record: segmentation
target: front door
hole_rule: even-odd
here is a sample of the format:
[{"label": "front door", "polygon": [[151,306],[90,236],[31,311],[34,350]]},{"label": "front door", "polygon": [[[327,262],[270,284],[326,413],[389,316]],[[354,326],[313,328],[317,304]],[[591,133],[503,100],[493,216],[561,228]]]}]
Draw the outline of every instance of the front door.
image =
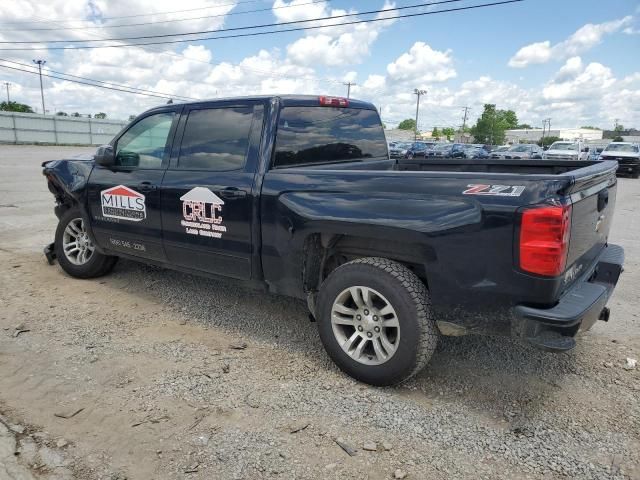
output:
[{"label": "front door", "polygon": [[104,248],[130,255],[161,261],[165,259],[161,236],[162,231],[160,195],[160,186],[168,164],[172,137],[177,122],[178,112],[171,110],[153,113],[138,120],[133,124],[114,141],[115,163],[112,167],[95,166],[90,176],[88,184],[88,200],[93,232],[98,245]]},{"label": "front door", "polygon": [[181,137],[179,149],[174,149],[170,166],[165,175],[161,190],[163,233],[165,249],[169,263],[193,269],[243,279],[251,278],[253,200],[252,189],[255,173],[255,162],[260,141],[263,115],[263,105],[230,105],[211,108],[194,106],[185,111],[177,137]]}]

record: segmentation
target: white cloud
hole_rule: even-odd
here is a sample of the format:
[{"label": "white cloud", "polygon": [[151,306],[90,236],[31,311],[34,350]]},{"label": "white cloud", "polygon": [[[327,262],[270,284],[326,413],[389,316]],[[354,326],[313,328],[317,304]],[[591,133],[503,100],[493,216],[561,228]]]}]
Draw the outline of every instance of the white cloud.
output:
[{"label": "white cloud", "polygon": [[509,66],[516,68],[523,68],[533,64],[539,64],[546,63],[551,60],[561,60],[568,57],[577,55],[587,51],[600,43],[605,35],[614,33],[619,31],[630,24],[633,20],[633,16],[627,16],[623,18],[598,24],[586,24],[580,28],[565,40],[552,46],[550,41],[539,42],[530,44],[521,48],[509,61]]},{"label": "white cloud", "polygon": [[[387,66],[387,71],[391,80],[405,83],[410,82],[423,84],[426,82],[443,82],[457,76],[454,68],[450,50],[444,51],[438,51],[433,49],[428,45],[422,42],[417,42],[410,48],[409,52],[404,53],[393,62]],[[422,85],[415,85],[418,87]]]},{"label": "white cloud", "polygon": [[[327,27],[314,31],[308,31],[307,35],[294,42],[287,47],[287,54],[291,62],[301,65],[343,66],[348,64],[361,63],[369,56],[371,47],[383,29],[396,21],[392,19],[373,23]],[[315,25],[328,25],[357,20],[355,16],[312,23]],[[325,7],[321,16],[336,16],[356,12],[335,9],[328,12]],[[382,19],[390,17],[390,13],[386,12],[377,13],[375,18]],[[381,9],[391,9],[396,5],[386,0]],[[282,11],[274,10],[275,16],[282,15]]]}]

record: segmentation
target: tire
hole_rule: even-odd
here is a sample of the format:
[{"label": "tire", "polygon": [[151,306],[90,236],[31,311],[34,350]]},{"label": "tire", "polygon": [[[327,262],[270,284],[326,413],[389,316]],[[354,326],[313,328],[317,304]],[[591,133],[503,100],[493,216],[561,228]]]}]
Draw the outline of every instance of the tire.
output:
[{"label": "tire", "polygon": [[[378,386],[388,386],[405,381],[420,371],[429,361],[436,347],[439,334],[433,318],[428,291],[420,279],[406,267],[398,263],[384,258],[369,257],[355,260],[336,268],[322,284],[318,297],[318,315],[317,320],[320,337],[328,354],[341,370],[359,381]],[[361,336],[352,342],[353,352],[349,355],[342,345],[349,345],[354,335]],[[397,323],[399,327],[376,327],[382,323],[389,324]],[[388,309],[384,304],[390,304],[393,314],[382,315]],[[373,313],[362,308],[373,304]],[[355,299],[358,295],[363,305],[359,308]],[[364,288],[369,290],[368,299],[363,296]],[[381,344],[386,357],[379,355]],[[354,287],[360,294],[352,294]],[[365,347],[359,347],[362,342],[367,342]],[[363,326],[359,334],[356,329]],[[377,350],[373,347],[377,341]]]},{"label": "tire", "polygon": [[[98,252],[86,233],[82,226],[82,232],[77,234],[78,226],[78,222],[84,222],[80,210],[76,207],[72,207],[61,215],[55,234],[55,251],[58,262],[62,269],[72,277],[84,279],[100,277],[110,272],[116,264],[118,257],[105,255]],[[69,254],[65,253],[65,230],[69,227],[73,233],[82,236],[82,240],[84,247],[84,251],[88,252],[85,257],[79,258],[75,250],[68,248]],[[74,239],[70,233],[68,233],[66,246],[70,245],[70,241]],[[76,236],[76,244],[80,244]]]}]

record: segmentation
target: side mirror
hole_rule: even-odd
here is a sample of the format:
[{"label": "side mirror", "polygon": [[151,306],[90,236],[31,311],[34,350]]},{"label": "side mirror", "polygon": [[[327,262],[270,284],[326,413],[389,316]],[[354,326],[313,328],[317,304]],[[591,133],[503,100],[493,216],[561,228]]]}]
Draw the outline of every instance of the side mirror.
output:
[{"label": "side mirror", "polygon": [[98,165],[105,167],[112,167],[115,163],[115,155],[112,145],[103,145],[98,148],[94,157],[94,162]]}]

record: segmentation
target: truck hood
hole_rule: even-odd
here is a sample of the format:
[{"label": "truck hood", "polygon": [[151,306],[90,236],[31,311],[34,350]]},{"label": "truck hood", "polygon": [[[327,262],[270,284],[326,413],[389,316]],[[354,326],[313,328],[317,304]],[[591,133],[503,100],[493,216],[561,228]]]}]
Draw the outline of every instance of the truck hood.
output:
[{"label": "truck hood", "polygon": [[604,151],[599,154],[603,157],[620,158],[639,158],[640,156],[640,152],[624,152],[608,151]]},{"label": "truck hood", "polygon": [[554,155],[572,156],[576,156],[580,155],[578,151],[570,150],[553,150],[549,149],[544,153]]}]

